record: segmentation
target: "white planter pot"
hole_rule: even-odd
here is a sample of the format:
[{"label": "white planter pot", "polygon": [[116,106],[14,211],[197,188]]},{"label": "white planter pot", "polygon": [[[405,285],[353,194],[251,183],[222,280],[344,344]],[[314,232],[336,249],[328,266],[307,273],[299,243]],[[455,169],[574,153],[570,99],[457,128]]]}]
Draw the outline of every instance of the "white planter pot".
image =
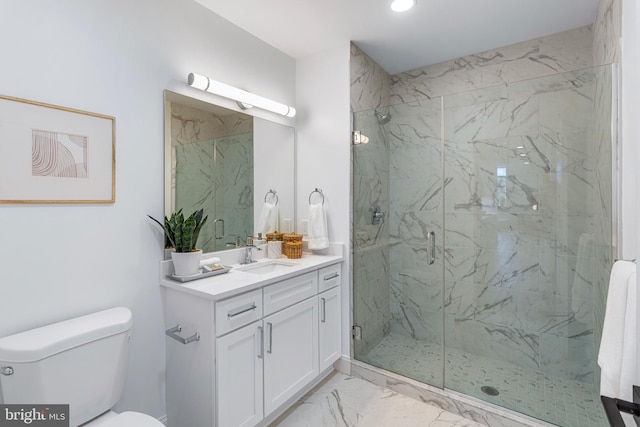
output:
[{"label": "white planter pot", "polygon": [[193,252],[172,252],[171,256],[174,267],[174,274],[177,276],[191,276],[199,273],[202,250],[198,250]]}]

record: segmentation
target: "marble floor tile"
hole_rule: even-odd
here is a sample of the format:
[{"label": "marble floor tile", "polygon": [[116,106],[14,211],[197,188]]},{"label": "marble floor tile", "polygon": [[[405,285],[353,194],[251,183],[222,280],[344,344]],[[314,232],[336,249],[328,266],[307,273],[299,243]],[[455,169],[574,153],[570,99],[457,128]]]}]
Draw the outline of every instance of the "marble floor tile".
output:
[{"label": "marble floor tile", "polygon": [[287,413],[273,423],[271,427],[396,427],[486,427],[484,425],[373,384],[366,381],[339,373],[335,373],[327,380],[303,398]]}]

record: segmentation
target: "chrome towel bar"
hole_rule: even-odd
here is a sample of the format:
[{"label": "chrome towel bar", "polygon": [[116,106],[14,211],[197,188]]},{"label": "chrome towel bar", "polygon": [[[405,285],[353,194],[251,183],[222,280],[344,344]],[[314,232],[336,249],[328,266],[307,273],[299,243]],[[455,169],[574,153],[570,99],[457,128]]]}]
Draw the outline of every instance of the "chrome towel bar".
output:
[{"label": "chrome towel bar", "polygon": [[168,336],[185,345],[195,341],[200,341],[200,336],[197,332],[193,335],[189,337],[183,338],[177,334],[182,331],[182,326],[178,324],[178,325],[172,328],[165,331],[165,334]]},{"label": "chrome towel bar", "polygon": [[309,198],[309,204],[311,204],[311,200],[312,196],[314,193],[318,193],[322,199],[322,205],[324,205],[324,195],[321,189],[317,188],[316,188],[310,193]]},{"label": "chrome towel bar", "polygon": [[277,191],[273,190],[274,189],[269,189],[265,195],[264,200],[265,203],[267,203],[268,196],[271,194],[273,195],[272,200],[274,200],[276,205],[277,203],[278,205],[279,198],[278,200]]}]

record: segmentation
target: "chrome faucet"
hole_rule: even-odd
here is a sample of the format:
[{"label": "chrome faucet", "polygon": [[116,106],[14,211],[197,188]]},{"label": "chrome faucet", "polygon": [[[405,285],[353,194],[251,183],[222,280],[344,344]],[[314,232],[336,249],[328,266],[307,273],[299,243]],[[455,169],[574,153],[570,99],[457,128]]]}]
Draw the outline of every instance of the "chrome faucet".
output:
[{"label": "chrome faucet", "polygon": [[256,248],[256,250],[261,250],[263,249],[258,247],[253,244],[254,240],[253,237],[249,236],[246,240],[245,251],[245,257],[244,262],[240,263],[243,264],[249,264],[257,262],[257,261],[253,259],[252,252],[252,248]]}]

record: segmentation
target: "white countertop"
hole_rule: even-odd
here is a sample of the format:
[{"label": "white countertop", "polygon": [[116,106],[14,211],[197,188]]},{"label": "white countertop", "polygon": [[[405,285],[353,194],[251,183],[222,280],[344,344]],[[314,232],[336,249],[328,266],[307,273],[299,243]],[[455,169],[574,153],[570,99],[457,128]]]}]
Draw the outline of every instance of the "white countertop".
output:
[{"label": "white countertop", "polygon": [[[220,300],[246,292],[311,271],[343,261],[341,246],[338,251],[332,251],[325,255],[306,253],[299,259],[279,258],[279,260],[293,265],[285,270],[262,274],[254,274],[233,268],[227,273],[182,283],[171,279],[167,276],[172,272],[172,265],[170,260],[162,261],[160,265],[160,282],[161,286],[212,300]],[[256,265],[275,260],[268,258],[257,260]],[[236,264],[231,267],[241,267]],[[223,258],[223,264],[230,265],[225,263]]]}]

